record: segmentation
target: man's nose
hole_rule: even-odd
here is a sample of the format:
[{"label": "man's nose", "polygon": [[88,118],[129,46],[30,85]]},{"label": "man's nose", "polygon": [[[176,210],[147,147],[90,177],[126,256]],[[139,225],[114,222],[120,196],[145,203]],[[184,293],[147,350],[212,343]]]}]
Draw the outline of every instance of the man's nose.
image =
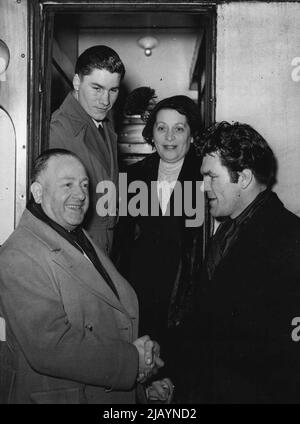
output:
[{"label": "man's nose", "polygon": [[85,200],[85,199],[87,196],[87,192],[79,185],[75,187],[73,191],[73,196],[81,200]]},{"label": "man's nose", "polygon": [[103,90],[101,94],[100,101],[103,105],[108,106],[110,103],[110,95],[108,90]]},{"label": "man's nose", "polygon": [[201,187],[202,192],[211,191],[211,181],[209,177],[204,177]]}]

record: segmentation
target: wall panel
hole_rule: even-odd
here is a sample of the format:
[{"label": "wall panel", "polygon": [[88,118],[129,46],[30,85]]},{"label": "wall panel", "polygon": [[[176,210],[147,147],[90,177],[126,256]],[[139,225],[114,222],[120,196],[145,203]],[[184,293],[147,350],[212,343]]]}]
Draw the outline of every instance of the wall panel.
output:
[{"label": "wall panel", "polygon": [[300,3],[282,2],[278,3],[254,2],[223,4],[218,7],[217,30],[216,86],[216,120],[240,121],[250,124],[262,134],[273,148],[279,163],[278,182],[275,188],[283,202],[292,211],[300,215],[300,121],[299,117],[300,105]]},{"label": "wall panel", "polygon": [[26,155],[27,147],[27,71],[28,61],[27,36],[28,32],[27,13],[27,1],[1,0],[0,27],[0,39],[6,43],[10,52],[10,62],[5,75],[4,81],[0,81],[0,103],[1,109],[0,124],[1,128],[0,133],[0,163],[1,175],[5,178],[0,187],[0,245],[13,230],[23,211],[26,201],[26,179],[27,159]]}]

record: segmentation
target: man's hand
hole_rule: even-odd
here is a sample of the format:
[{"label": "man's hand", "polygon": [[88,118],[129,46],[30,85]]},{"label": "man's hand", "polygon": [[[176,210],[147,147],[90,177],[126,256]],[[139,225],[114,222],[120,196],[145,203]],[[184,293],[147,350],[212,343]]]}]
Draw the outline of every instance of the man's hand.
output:
[{"label": "man's hand", "polygon": [[148,335],[139,338],[133,342],[137,349],[139,354],[139,373],[137,381],[142,383],[144,382],[153,375],[157,373],[158,369],[164,365],[163,361],[160,357],[160,346],[156,341],[152,341]]}]

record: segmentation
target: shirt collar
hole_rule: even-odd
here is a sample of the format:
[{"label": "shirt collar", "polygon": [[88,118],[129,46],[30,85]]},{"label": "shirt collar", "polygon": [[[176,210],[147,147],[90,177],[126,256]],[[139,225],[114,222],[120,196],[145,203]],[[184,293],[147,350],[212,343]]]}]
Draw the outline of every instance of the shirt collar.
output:
[{"label": "shirt collar", "polygon": [[92,118],[92,120],[96,126],[98,129],[100,125],[103,129],[103,123],[108,121],[109,120],[106,116],[102,121],[96,121],[96,120]]}]

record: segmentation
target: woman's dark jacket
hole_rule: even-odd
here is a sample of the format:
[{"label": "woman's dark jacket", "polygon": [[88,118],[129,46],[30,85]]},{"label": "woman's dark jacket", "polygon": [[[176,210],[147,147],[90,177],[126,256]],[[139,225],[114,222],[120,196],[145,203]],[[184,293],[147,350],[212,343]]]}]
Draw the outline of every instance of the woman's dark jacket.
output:
[{"label": "woman's dark jacket", "polygon": [[[194,285],[194,276],[202,258],[202,226],[192,227],[186,227],[186,219],[193,219],[185,215],[182,204],[182,216],[174,216],[174,192],[170,200],[170,216],[163,216],[161,212],[159,216],[140,216],[130,219],[122,218],[119,233],[119,240],[122,239],[121,271],[127,278],[137,292],[140,310],[140,335],[147,334],[160,343],[162,350],[162,356],[167,362],[166,353],[170,347],[169,330],[176,328],[182,320],[184,313],[189,309]],[[155,153],[129,167],[128,174],[128,181],[141,180],[146,183],[150,193],[151,181],[157,181],[160,156]],[[200,182],[202,178],[200,172],[201,159],[196,156],[192,145],[186,156],[178,179],[181,183],[185,181],[192,181],[193,204],[195,208],[196,189],[199,191],[198,196],[202,196],[200,190]],[[184,199],[184,186],[182,199]],[[150,197],[148,203],[150,207]],[[203,198],[201,198],[203,207]]]}]

